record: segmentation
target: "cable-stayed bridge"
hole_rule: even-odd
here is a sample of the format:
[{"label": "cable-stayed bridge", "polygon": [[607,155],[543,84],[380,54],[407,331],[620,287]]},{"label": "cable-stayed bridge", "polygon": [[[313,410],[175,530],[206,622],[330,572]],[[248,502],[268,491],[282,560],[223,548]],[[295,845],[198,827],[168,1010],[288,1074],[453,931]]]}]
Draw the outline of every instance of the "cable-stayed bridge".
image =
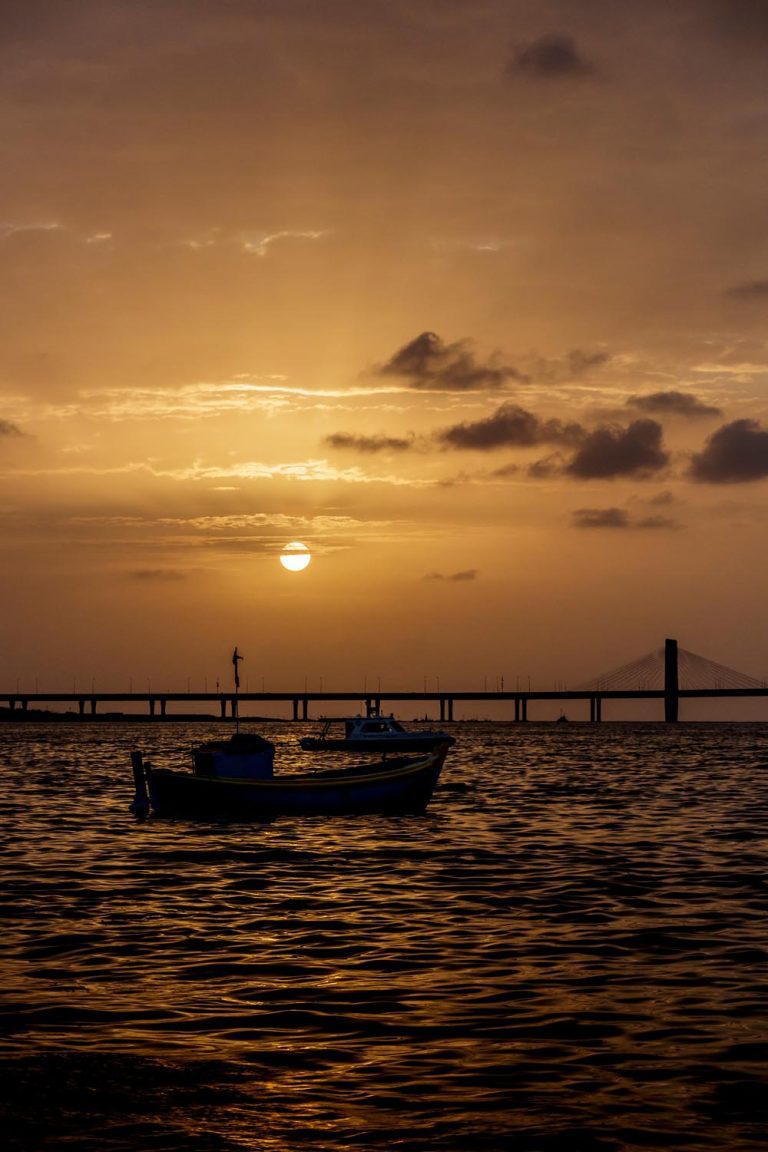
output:
[{"label": "cable-stayed bridge", "polygon": [[[118,704],[144,707],[144,718],[172,719],[168,704],[184,706],[179,719],[191,718],[190,704],[212,705],[222,720],[237,718],[240,703],[257,704],[262,715],[264,706],[280,702],[290,704],[294,720],[309,720],[312,705],[347,705],[347,711],[364,708],[369,714],[393,710],[397,704],[438,704],[441,721],[453,721],[456,702],[508,702],[514,709],[514,721],[527,721],[530,701],[587,701],[591,721],[601,721],[604,700],[662,700],[666,722],[677,722],[681,698],[710,698],[768,697],[768,680],[752,677],[678,647],[677,640],[666,639],[664,647],[571,689],[535,690],[503,690],[487,691],[434,690],[411,691],[355,689],[329,692],[320,691],[252,692],[247,691],[185,692],[76,692],[69,693],[25,692],[0,693],[9,705],[4,714],[21,720],[32,708],[58,703],[68,705],[74,718],[96,718],[99,706],[113,709]],[[141,717],[111,710],[99,713],[100,718],[129,719]],[[194,718],[209,719],[210,714]]]},{"label": "cable-stayed bridge", "polygon": [[[683,690],[717,690],[722,689],[747,690],[768,688],[768,680],[755,678],[678,647],[677,652],[677,675],[679,688]],[[578,686],[591,690],[656,689],[664,687],[666,674],[666,646]]]},{"label": "cable-stayed bridge", "polygon": [[599,705],[603,698],[622,698],[663,697],[665,704],[665,720],[672,722],[678,720],[679,698],[702,697],[731,697],[768,695],[768,681],[758,679],[679,647],[676,640],[667,639],[663,647],[602,675],[580,686],[584,691],[595,693],[592,719],[599,719]]}]

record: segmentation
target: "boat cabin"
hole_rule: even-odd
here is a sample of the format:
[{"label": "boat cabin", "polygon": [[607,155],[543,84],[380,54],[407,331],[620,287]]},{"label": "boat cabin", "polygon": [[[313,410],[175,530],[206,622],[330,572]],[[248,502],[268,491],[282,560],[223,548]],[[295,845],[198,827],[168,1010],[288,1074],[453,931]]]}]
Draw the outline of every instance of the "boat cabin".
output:
[{"label": "boat cabin", "polygon": [[385,735],[406,733],[404,727],[392,716],[387,717],[378,716],[374,717],[360,717],[348,718],[344,720],[345,736],[348,738],[352,736],[359,737],[379,737]]},{"label": "boat cabin", "polygon": [[193,750],[194,775],[221,778],[236,778],[267,779],[272,778],[275,748],[273,744],[256,734],[246,733],[237,733],[227,740],[215,740],[204,743]]}]

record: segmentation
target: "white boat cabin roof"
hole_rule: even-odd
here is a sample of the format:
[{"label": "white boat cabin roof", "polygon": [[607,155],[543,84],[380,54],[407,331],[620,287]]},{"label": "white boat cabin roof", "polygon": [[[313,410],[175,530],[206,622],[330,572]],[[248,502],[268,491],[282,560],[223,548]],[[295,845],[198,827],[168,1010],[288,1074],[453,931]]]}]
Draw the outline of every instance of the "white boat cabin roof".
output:
[{"label": "white boat cabin roof", "polygon": [[402,734],[407,731],[394,716],[365,716],[360,715],[353,717],[324,718],[324,731],[343,724],[346,735],[377,736],[395,733]]}]

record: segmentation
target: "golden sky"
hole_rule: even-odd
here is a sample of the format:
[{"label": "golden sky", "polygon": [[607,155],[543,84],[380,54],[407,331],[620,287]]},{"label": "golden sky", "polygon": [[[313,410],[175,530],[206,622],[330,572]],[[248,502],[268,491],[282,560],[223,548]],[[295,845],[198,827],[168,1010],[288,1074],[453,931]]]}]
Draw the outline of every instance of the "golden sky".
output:
[{"label": "golden sky", "polygon": [[[3,678],[9,688],[152,685],[173,690],[229,676],[228,655],[238,643],[251,689],[372,683],[419,689],[425,681],[468,690],[529,675],[541,688],[582,681],[678,638],[686,648],[760,677],[768,674],[765,609],[768,382],[768,6],[758,0],[379,0],[3,0],[0,12],[3,177],[0,183],[0,432]],[[290,540],[305,541],[314,557],[305,573],[285,573],[276,557]]]}]

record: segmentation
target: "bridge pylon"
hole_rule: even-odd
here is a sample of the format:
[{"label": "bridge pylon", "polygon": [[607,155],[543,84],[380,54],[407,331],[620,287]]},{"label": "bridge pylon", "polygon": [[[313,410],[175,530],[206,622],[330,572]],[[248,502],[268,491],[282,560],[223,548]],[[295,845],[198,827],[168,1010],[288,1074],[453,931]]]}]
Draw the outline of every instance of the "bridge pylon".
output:
[{"label": "bridge pylon", "polygon": [[677,639],[666,639],[664,653],[664,696],[665,722],[674,723],[678,721],[679,692],[678,665],[678,650]]}]

